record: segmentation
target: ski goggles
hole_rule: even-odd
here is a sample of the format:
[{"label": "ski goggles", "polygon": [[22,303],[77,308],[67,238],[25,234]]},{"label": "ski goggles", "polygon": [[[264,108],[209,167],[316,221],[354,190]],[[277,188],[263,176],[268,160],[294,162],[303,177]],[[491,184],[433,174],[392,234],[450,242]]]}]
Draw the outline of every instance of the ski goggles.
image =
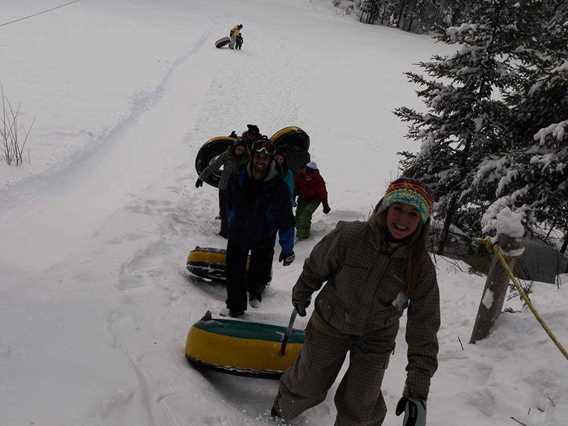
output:
[{"label": "ski goggles", "polygon": [[255,153],[260,153],[265,154],[270,156],[274,155],[275,149],[274,145],[271,141],[267,140],[259,140],[254,143],[252,147],[252,152]]}]

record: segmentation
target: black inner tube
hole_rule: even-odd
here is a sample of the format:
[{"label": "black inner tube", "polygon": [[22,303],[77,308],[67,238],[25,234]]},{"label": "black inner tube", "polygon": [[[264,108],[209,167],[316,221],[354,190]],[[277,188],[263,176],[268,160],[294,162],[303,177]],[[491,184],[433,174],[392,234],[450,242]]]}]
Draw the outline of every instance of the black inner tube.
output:
[{"label": "black inner tube", "polygon": [[[236,139],[228,136],[222,136],[209,139],[200,149],[196,157],[195,163],[195,167],[198,174],[201,174],[204,169],[220,155],[230,147]],[[218,187],[222,170],[218,170],[207,177],[204,181],[209,184],[215,187]]]}]

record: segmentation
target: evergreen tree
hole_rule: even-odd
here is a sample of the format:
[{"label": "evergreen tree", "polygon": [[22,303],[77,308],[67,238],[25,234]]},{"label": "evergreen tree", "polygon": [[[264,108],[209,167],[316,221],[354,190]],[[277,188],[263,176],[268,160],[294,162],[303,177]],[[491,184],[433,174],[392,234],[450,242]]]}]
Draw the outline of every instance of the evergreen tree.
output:
[{"label": "evergreen tree", "polygon": [[439,197],[435,217],[444,218],[444,226],[438,251],[443,251],[450,224],[454,223],[468,234],[481,234],[481,216],[484,215],[484,232],[490,231],[498,213],[506,207],[523,212],[531,229],[544,224],[568,230],[567,184],[568,160],[566,137],[568,133],[567,80],[568,67],[566,52],[568,7],[561,1],[539,1],[477,0],[470,5],[471,23],[446,29],[437,36],[439,41],[461,44],[461,50],[451,57],[434,57],[432,61],[419,64],[432,79],[427,79],[415,73],[408,73],[410,80],[421,86],[418,96],[424,99],[429,111],[423,114],[407,108],[400,108],[395,113],[410,124],[409,137],[423,143],[419,154],[404,153],[401,163],[404,173],[424,180],[431,185]]},{"label": "evergreen tree", "polygon": [[442,30],[434,37],[438,40],[450,44],[459,44],[461,48],[452,56],[435,56],[432,61],[419,63],[430,79],[416,73],[406,73],[410,81],[420,86],[417,94],[426,104],[429,112],[423,113],[403,107],[394,112],[404,121],[410,123],[408,136],[422,143],[419,154],[403,153],[402,168],[405,174],[418,178],[428,183],[439,197],[435,217],[444,219],[444,225],[438,248],[439,253],[443,251],[452,222],[466,232],[475,234],[479,233],[479,216],[488,206],[484,200],[486,196],[479,197],[477,193],[485,188],[473,188],[478,167],[487,157],[507,150],[511,139],[510,130],[506,125],[511,119],[510,110],[500,95],[513,83],[512,63],[513,57],[511,53],[520,43],[519,30],[514,24],[519,21],[519,15],[528,11],[516,6],[517,0],[479,0],[471,3],[472,23]]},{"label": "evergreen tree", "polygon": [[392,25],[407,31],[420,32],[420,33],[428,31],[436,27],[445,27],[459,23],[466,19],[469,15],[469,10],[470,0],[359,0],[354,3],[359,9],[360,22],[373,24],[378,23],[385,25]]},{"label": "evergreen tree", "polygon": [[360,16],[360,21],[371,24],[379,23],[385,25],[390,25],[391,19],[395,20],[396,11],[400,9],[401,0],[362,0],[360,6],[361,15]]},{"label": "evergreen tree", "polygon": [[482,164],[478,178],[493,189],[492,196],[497,199],[484,214],[484,222],[489,232],[495,215],[503,206],[524,210],[528,230],[536,234],[544,226],[550,229],[556,228],[568,233],[568,25],[568,5],[561,1],[549,1],[533,12],[538,18],[539,25],[532,26],[526,44],[515,51],[517,78],[511,91],[507,94],[506,99],[511,109],[513,119],[510,125],[512,137],[511,149],[497,157],[491,158]]}]

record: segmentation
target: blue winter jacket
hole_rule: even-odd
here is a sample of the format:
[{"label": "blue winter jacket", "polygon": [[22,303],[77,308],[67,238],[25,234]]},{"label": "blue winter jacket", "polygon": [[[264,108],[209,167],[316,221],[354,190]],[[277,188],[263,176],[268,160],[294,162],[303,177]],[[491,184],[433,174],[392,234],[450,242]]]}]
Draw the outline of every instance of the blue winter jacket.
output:
[{"label": "blue winter jacket", "polygon": [[277,231],[279,235],[279,242],[285,255],[292,254],[294,243],[294,232],[295,222],[288,188],[278,173],[272,161],[266,178],[260,182],[251,176],[250,163],[240,169],[239,173],[231,175],[228,188],[228,200],[229,240],[247,248],[251,248],[263,243],[270,241],[274,242]]},{"label": "blue winter jacket", "polygon": [[295,186],[294,175],[293,173],[289,168],[283,176],[282,174],[282,178],[286,184],[288,188],[290,198],[293,205],[293,203],[295,196]]}]

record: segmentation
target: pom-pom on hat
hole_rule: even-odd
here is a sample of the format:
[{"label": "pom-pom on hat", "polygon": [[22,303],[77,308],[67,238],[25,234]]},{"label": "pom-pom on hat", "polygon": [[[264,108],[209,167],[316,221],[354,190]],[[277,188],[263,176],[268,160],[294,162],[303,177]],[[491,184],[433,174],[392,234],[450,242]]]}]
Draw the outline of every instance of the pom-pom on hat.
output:
[{"label": "pom-pom on hat", "polygon": [[427,221],[432,212],[433,198],[431,191],[425,185],[414,179],[402,177],[390,183],[382,200],[381,207],[386,210],[387,208],[396,203],[407,204],[415,207],[420,216],[422,223]]},{"label": "pom-pom on hat", "polygon": [[316,162],[311,161],[307,163],[305,167],[314,170],[318,170],[318,166],[317,166]]}]

